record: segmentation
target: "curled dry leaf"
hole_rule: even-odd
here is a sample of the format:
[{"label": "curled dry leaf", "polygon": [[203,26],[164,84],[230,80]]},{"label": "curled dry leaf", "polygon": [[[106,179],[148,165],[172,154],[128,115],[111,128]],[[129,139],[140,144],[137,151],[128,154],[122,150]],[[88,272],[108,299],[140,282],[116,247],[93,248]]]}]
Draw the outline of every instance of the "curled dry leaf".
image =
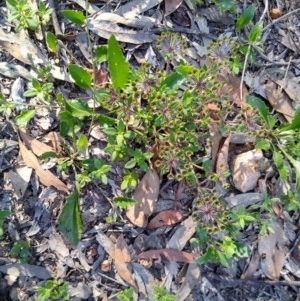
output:
[{"label": "curled dry leaf", "polygon": [[276,89],[276,85],[273,81],[269,81],[265,86],[265,93],[268,100],[272,107],[279,113],[283,114],[287,121],[291,122],[294,116],[295,112],[295,111],[288,96],[284,93],[278,89]]},{"label": "curled dry leaf", "polygon": [[276,82],[288,95],[294,102],[295,105],[294,106],[296,109],[300,104],[300,79],[298,78],[289,78],[285,80],[277,80]]},{"label": "curled dry leaf", "polygon": [[187,300],[188,297],[193,288],[199,283],[200,283],[201,277],[201,273],[200,266],[196,263],[190,263],[187,271],[185,277],[184,281],[179,289],[176,297],[176,301],[182,301]]},{"label": "curled dry leaf", "polygon": [[179,211],[175,210],[166,210],[158,213],[149,223],[147,227],[149,229],[153,229],[165,226],[173,225],[173,224],[177,223],[182,220],[183,216],[182,215]]},{"label": "curled dry leaf", "polygon": [[260,237],[258,245],[258,251],[260,258],[260,267],[265,276],[272,280],[276,280],[279,279],[280,273],[282,268],[284,264],[285,257],[285,253],[284,246],[287,240],[281,222],[273,222],[270,227],[272,228],[272,234],[271,232],[265,235]]},{"label": "curled dry leaf", "polygon": [[150,261],[155,260],[160,261],[161,259],[165,259],[171,261],[186,263],[190,263],[194,262],[193,254],[176,249],[164,248],[166,249],[154,250],[149,250],[142,253],[137,256],[137,260]]},{"label": "curled dry leaf", "polygon": [[21,155],[26,165],[27,166],[34,169],[39,179],[42,184],[48,187],[51,186],[55,187],[57,190],[62,191],[68,193],[69,191],[66,185],[49,171],[50,170],[44,170],[39,163],[38,159],[36,157],[31,151],[27,149],[25,145],[19,140],[19,146]]},{"label": "curled dry leaf", "polygon": [[115,253],[114,257],[115,261],[115,268],[121,278],[131,285],[133,287],[137,289],[137,286],[132,272],[132,268],[130,264],[131,260],[131,255],[125,240],[122,234],[118,238],[115,249]]},{"label": "curled dry leaf", "polygon": [[222,140],[222,136],[219,130],[219,126],[217,122],[211,119],[209,126],[209,128],[211,139],[211,152],[212,162],[212,166],[215,166],[217,158],[219,148],[221,140]]},{"label": "curled dry leaf", "polygon": [[41,142],[36,139],[33,138],[28,135],[23,131],[20,130],[19,132],[20,136],[22,139],[27,148],[29,148],[35,155],[40,156],[44,153],[47,152],[54,151],[53,148],[52,148],[46,144]]},{"label": "curled dry leaf", "polygon": [[135,225],[141,227],[146,227],[148,223],[148,216],[153,213],[154,207],[158,197],[159,192],[160,182],[158,175],[154,169],[149,169],[138,185],[132,197],[138,202],[135,205],[128,208],[126,214],[127,218]]},{"label": "curled dry leaf", "polygon": [[177,9],[178,9],[181,4],[182,4],[183,0],[165,0],[165,16],[166,16],[172,13]]},{"label": "curled dry leaf", "polygon": [[224,142],[224,143],[217,157],[216,164],[216,172],[220,181],[224,187],[227,183],[227,179],[225,176],[227,172],[227,175],[229,171],[228,158],[229,147],[230,143],[231,135],[229,135]]},{"label": "curled dry leaf", "polygon": [[260,257],[258,252],[257,249],[255,249],[252,255],[249,263],[244,273],[242,274],[240,278],[243,279],[251,279],[251,278],[255,273],[259,267],[260,261]]}]

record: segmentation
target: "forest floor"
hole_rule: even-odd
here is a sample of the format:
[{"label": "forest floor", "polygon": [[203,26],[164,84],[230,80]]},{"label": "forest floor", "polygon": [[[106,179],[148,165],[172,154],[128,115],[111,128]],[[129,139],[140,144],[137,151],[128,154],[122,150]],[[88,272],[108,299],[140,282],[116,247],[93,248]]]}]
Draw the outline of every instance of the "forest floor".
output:
[{"label": "forest floor", "polygon": [[289,301],[300,300],[300,244],[299,240],[300,178],[300,5],[297,0],[238,1],[231,0],[209,1],[178,0],[86,1],[76,0],[66,1],[0,1],[0,285],[0,300],[184,300],[205,301],[264,300]]}]

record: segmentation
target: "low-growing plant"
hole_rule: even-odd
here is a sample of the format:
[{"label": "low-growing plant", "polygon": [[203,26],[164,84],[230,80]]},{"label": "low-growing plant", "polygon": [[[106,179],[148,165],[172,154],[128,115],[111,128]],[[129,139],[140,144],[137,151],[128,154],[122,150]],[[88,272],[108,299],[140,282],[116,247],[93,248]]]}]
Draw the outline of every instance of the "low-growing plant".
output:
[{"label": "low-growing plant", "polygon": [[19,259],[21,263],[27,263],[29,262],[30,254],[30,241],[28,240],[18,240],[20,241],[16,241],[11,249],[9,254],[13,257]]},{"label": "low-growing plant", "polygon": [[0,210],[0,240],[2,240],[4,235],[4,228],[3,230],[5,219],[10,215],[10,211],[8,210]]},{"label": "low-growing plant", "polygon": [[134,290],[132,287],[127,289],[126,289],[117,293],[117,297],[119,301],[131,301],[133,300]]},{"label": "low-growing plant", "polygon": [[40,25],[45,25],[49,22],[53,9],[47,8],[43,2],[41,2],[39,4],[38,10],[32,10],[32,4],[29,4],[27,0],[18,0],[20,1],[12,0],[6,0],[6,4],[10,12],[8,20],[9,22],[13,21],[16,25],[16,31],[23,29],[27,29],[34,30]]},{"label": "low-growing plant", "polygon": [[38,293],[38,296],[37,301],[58,300],[69,300],[70,298],[69,294],[67,290],[69,284],[66,282],[63,283],[58,280],[54,279],[55,280],[47,280],[44,284],[43,286],[38,286],[36,289]]}]

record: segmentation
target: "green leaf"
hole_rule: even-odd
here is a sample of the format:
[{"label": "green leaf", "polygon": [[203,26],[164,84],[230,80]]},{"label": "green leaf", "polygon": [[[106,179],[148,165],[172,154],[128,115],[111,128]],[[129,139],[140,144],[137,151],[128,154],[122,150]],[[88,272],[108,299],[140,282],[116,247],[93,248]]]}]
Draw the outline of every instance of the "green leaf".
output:
[{"label": "green leaf", "polygon": [[263,29],[263,22],[261,21],[257,23],[252,27],[252,28],[249,34],[248,39],[250,42],[254,42],[258,41],[261,37]]},{"label": "green leaf", "polygon": [[287,131],[287,130],[300,129],[300,107],[299,105],[297,109],[296,109],[294,117],[291,123],[291,124],[280,129],[280,132]]},{"label": "green leaf", "polygon": [[63,16],[73,23],[77,25],[84,25],[86,19],[84,13],[82,11],[72,10],[62,10],[62,12]]},{"label": "green leaf", "polygon": [[47,47],[48,47],[50,51],[55,52],[53,53],[57,54],[57,39],[55,35],[53,33],[48,31],[46,34],[46,39]]},{"label": "green leaf", "polygon": [[[283,149],[281,147],[281,150],[285,155],[287,158],[291,163],[295,169],[296,179],[296,190],[299,191],[300,189],[300,161],[296,160]],[[285,165],[283,166],[287,168]],[[279,172],[280,174],[280,171]]]},{"label": "green leaf", "polygon": [[278,170],[280,176],[283,181],[285,181],[287,179],[289,172],[288,167],[284,164],[284,160],[283,156],[280,152],[276,151],[274,151],[273,154],[273,159],[276,166]]},{"label": "green leaf", "polygon": [[214,247],[210,245],[207,249],[206,253],[197,260],[197,261],[201,266],[201,264],[205,264],[210,261],[218,261],[219,257],[217,252],[215,248]]},{"label": "green leaf", "polygon": [[85,69],[80,66],[73,64],[69,64],[68,68],[70,72],[71,76],[74,80],[76,84],[77,85],[81,88],[83,89],[87,89],[91,88],[92,78],[91,74],[86,71]]},{"label": "green leaf", "polygon": [[100,124],[102,126],[106,125],[109,126],[113,126],[115,123],[115,119],[112,118],[102,114],[98,114],[99,125]]},{"label": "green leaf", "polygon": [[227,11],[232,11],[232,12],[236,10],[236,4],[235,0],[215,0],[216,5],[222,10],[226,12]]},{"label": "green leaf", "polygon": [[246,8],[246,9],[239,17],[236,24],[236,30],[239,31],[249,24],[251,21],[253,19],[256,8],[254,4],[251,5]]},{"label": "green leaf", "polygon": [[107,61],[107,45],[100,45],[102,46],[97,46],[95,50],[96,59],[97,63],[101,64],[102,63]]},{"label": "green leaf", "polygon": [[5,219],[10,215],[10,211],[8,210],[0,210],[0,240],[3,239],[4,232],[3,227]]},{"label": "green leaf", "polygon": [[66,110],[71,113],[72,116],[76,118],[82,118],[91,116],[92,112],[87,103],[83,101],[79,100],[67,100],[66,103]]},{"label": "green leaf", "polygon": [[77,245],[81,238],[83,230],[83,223],[80,212],[79,203],[79,194],[77,188],[67,199],[65,206],[64,206],[59,218],[59,229],[71,243],[75,246]]},{"label": "green leaf", "polygon": [[17,116],[15,120],[16,124],[16,125],[21,126],[25,126],[34,116],[36,111],[34,110],[25,110],[21,112],[19,116]]},{"label": "green leaf", "polygon": [[257,109],[258,110],[260,114],[268,125],[269,125],[269,114],[270,116],[269,110],[265,103],[256,97],[252,96],[247,96],[246,101],[247,99],[247,103],[249,103],[252,107]]},{"label": "green leaf", "polygon": [[136,166],[136,160],[133,158],[125,164],[124,168],[130,169]]},{"label": "green leaf", "polygon": [[269,140],[265,139],[259,139],[261,140],[257,140],[255,144],[255,147],[258,149],[265,150],[269,150],[271,148],[271,144]]},{"label": "green leaf", "polygon": [[108,41],[108,65],[113,85],[116,90],[119,91],[124,87],[127,82],[129,78],[129,69],[130,71],[129,65],[126,61],[118,42],[117,41],[114,35],[112,35]]},{"label": "green leaf", "polygon": [[176,72],[173,73],[165,78],[161,84],[161,87],[165,86],[171,89],[175,89],[173,88],[180,85],[184,82],[185,78],[180,74]]},{"label": "green leaf", "polygon": [[123,209],[126,209],[128,207],[136,204],[136,201],[134,199],[125,197],[115,197],[114,199],[114,203],[118,206]]},{"label": "green leaf", "polygon": [[62,111],[59,115],[60,127],[60,131],[61,135],[65,137],[69,135],[71,135],[71,136],[79,129],[80,129],[81,124],[80,120],[74,118],[70,112],[66,111]]},{"label": "green leaf", "polygon": [[79,137],[78,141],[77,142],[77,147],[79,151],[85,151],[88,147],[88,140],[86,136],[82,134]]},{"label": "green leaf", "polygon": [[6,4],[7,8],[11,11],[15,11],[17,8],[17,1],[13,0],[6,0]]}]

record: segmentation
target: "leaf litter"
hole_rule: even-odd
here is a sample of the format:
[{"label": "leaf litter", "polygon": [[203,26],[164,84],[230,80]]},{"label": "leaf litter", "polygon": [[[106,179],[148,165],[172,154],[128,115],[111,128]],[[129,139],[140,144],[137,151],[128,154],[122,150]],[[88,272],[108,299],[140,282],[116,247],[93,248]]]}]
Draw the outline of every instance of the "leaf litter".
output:
[{"label": "leaf litter", "polygon": [[[108,282],[118,286],[117,290],[124,287],[124,282],[116,280],[118,275],[139,293],[141,299],[153,296],[155,283],[163,283],[157,281],[155,271],[163,268],[170,273],[165,277],[168,289],[178,290],[176,300],[185,300],[196,288],[200,281],[202,294],[207,296],[207,290],[214,291],[221,301],[226,294],[221,285],[217,292],[218,284],[208,282],[207,278],[201,274],[211,267],[200,267],[195,261],[195,248],[188,243],[196,232],[197,224],[189,217],[183,220],[189,213],[190,202],[184,203],[184,199],[178,198],[182,206],[161,211],[156,208],[161,191],[162,180],[154,169],[149,169],[134,190],[132,197],[138,202],[126,210],[126,216],[129,222],[121,218],[123,223],[106,225],[104,219],[99,220],[96,216],[84,225],[80,223],[79,211],[83,204],[81,198],[73,191],[66,202],[73,214],[62,211],[59,203],[52,219],[59,217],[69,221],[64,229],[59,229],[68,237],[69,232],[76,233],[70,241],[79,248],[75,252],[65,238],[54,232],[46,235],[49,239],[49,250],[44,249],[48,256],[64,257],[69,263],[58,273],[63,276],[68,266],[75,271],[84,270],[91,274],[91,267],[98,268],[107,263],[107,268],[102,270],[101,281],[93,280],[96,284]],[[239,160],[237,154],[232,155],[231,151],[239,148],[234,143],[250,146],[251,151],[255,150],[252,140],[246,135],[237,137],[224,132],[218,125],[218,108],[211,104],[206,107],[215,119],[211,119],[211,134],[214,138],[210,146],[212,160],[223,186],[229,183],[223,175],[231,172],[234,186],[243,193],[232,192],[228,207],[249,206],[263,201],[262,193],[253,192],[248,194],[244,192],[258,189],[258,180],[264,172],[246,156]],[[108,39],[113,32],[119,42],[136,44],[139,49],[145,43],[151,43],[156,39],[155,28],[162,18],[155,11],[163,1],[145,1],[134,0],[120,5],[110,12],[100,9],[101,4],[88,3],[88,28],[101,38]],[[259,236],[257,247],[258,251],[254,252],[248,268],[244,274],[232,273],[232,278],[252,279],[256,277],[255,272],[260,271],[269,279],[279,281],[281,271],[285,266],[292,270],[292,264],[286,265],[286,247],[290,242],[286,239],[281,222],[273,222],[266,234]],[[64,182],[73,183],[72,179],[59,180],[52,172],[43,169],[38,158],[42,153],[54,151],[61,152],[61,141],[56,132],[52,132],[51,136],[46,137],[40,127],[45,144],[21,131],[19,143],[20,153],[26,165],[35,171],[40,183],[47,187],[44,191],[53,187],[61,192],[71,193]],[[283,114],[290,123],[298,106],[299,80],[295,77],[260,83],[263,93],[277,112]],[[37,46],[36,41],[24,33],[6,33],[1,29],[0,42],[4,49],[15,58],[28,65],[29,70],[37,61],[43,65],[50,63]],[[222,79],[228,86],[223,90],[223,94],[231,94],[234,105],[245,110],[250,123],[253,122],[253,111],[246,103],[247,89],[243,86],[243,98],[241,102],[239,90],[241,79],[230,74],[223,75]],[[234,17],[229,13],[222,12],[215,6],[199,9],[203,16],[203,22],[207,35],[215,30],[211,22],[228,25],[234,24]],[[29,73],[16,64],[9,65],[0,63],[0,72],[6,76],[16,77],[21,75],[26,81],[33,75],[33,67]],[[33,207],[35,212],[32,226],[39,224],[43,215],[47,213],[46,198],[34,196],[42,202]],[[148,235],[148,239],[153,244],[146,243],[146,248],[135,255],[131,244],[144,230]],[[16,276],[20,276],[24,267],[24,275],[45,279],[49,276],[42,275],[29,266],[16,264],[13,268],[18,270]],[[163,2],[167,18],[180,7],[184,7],[189,1],[167,1]],[[54,78],[61,79],[64,93],[70,89],[69,83],[74,81],[61,69],[55,68]],[[180,266],[178,262],[188,264],[182,285],[173,283],[173,279],[179,278],[178,271]],[[15,185],[14,190],[22,190],[17,198],[23,198],[29,190],[29,179],[34,180],[29,172],[23,187]],[[240,174],[241,165],[256,175],[255,180]],[[143,267],[136,261],[151,261],[151,269]],[[191,45],[201,45],[195,34],[194,39],[188,36]],[[295,51],[289,36],[289,42],[281,40],[282,44]],[[292,253],[297,260],[299,248],[297,244]],[[84,8],[86,4],[78,0],[73,2]],[[11,180],[16,176],[15,171],[9,171]],[[276,44],[277,52],[282,51],[283,47]],[[160,241],[159,237],[167,237],[167,241]],[[1,272],[9,274],[9,270],[4,268]],[[33,55],[32,60],[27,56],[31,51]],[[250,225],[248,231],[255,237]],[[85,235],[80,243],[81,231]],[[244,157],[249,150],[242,150]],[[170,199],[174,199],[174,193],[170,193]],[[84,290],[80,281],[79,290]],[[234,299],[233,292],[228,300]],[[25,44],[26,52],[21,52]],[[155,58],[155,50],[150,54]],[[209,40],[203,41],[205,47]],[[173,22],[167,19],[168,25]],[[33,234],[38,228],[32,229]],[[109,264],[114,259],[114,265]],[[224,274],[229,272],[222,270]]]}]

